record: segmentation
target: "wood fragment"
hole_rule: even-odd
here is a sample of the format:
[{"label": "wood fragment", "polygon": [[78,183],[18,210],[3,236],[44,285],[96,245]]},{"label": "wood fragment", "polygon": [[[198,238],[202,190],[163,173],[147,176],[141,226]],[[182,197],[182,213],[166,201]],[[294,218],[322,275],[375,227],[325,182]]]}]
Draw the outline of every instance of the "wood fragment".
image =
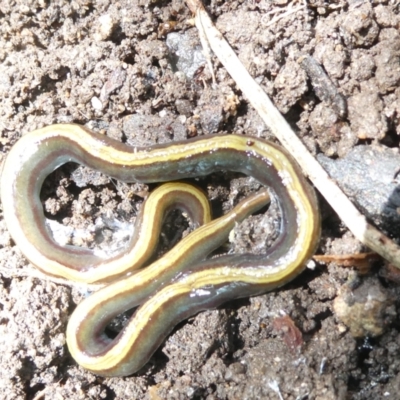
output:
[{"label": "wood fragment", "polygon": [[303,344],[303,337],[302,333],[298,328],[292,319],[287,315],[283,315],[285,316],[278,317],[273,320],[273,327],[281,336],[283,340],[291,352],[296,352],[300,349]]},{"label": "wood fragment", "polygon": [[339,93],[337,88],[321,66],[313,57],[307,55],[300,58],[298,62],[306,72],[310,79],[313,88],[317,97],[322,101],[331,104],[333,109],[341,118],[345,118],[347,114],[347,103],[345,98]]},{"label": "wood fragment", "polygon": [[357,269],[361,275],[368,274],[371,270],[375,262],[381,260],[381,257],[376,253],[370,252],[368,253],[347,254],[341,255],[314,255],[313,258],[316,261],[322,263],[334,263],[340,266],[345,267],[353,267]]}]

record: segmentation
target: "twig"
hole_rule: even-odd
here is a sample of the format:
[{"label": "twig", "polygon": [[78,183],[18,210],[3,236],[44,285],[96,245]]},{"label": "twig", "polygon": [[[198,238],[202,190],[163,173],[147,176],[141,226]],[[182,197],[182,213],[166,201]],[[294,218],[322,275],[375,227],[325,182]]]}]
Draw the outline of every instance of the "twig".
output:
[{"label": "twig", "polygon": [[215,86],[217,85],[212,62],[212,54],[210,46],[205,33],[203,29],[198,29],[199,37],[203,49],[203,53],[206,59],[207,64],[211,72],[213,83],[213,87],[217,87]]},{"label": "twig", "polygon": [[[305,5],[301,5],[295,8],[292,7],[287,11],[277,16],[276,16],[270,21],[264,25],[264,27],[268,27],[273,25],[283,18],[288,16],[306,7]],[[272,13],[271,11],[270,13]]]},{"label": "twig", "polygon": [[194,14],[196,27],[205,31],[208,40],[211,48],[232,77],[242,92],[248,99],[251,104],[258,112],[271,131],[298,162],[305,173],[358,240],[400,269],[400,247],[377,229],[368,223],[366,219],[329,176],[327,173],[311,154],[300,140],[260,86],[255,82],[227,42],[213,24],[203,6],[199,0],[186,0],[187,5]]}]

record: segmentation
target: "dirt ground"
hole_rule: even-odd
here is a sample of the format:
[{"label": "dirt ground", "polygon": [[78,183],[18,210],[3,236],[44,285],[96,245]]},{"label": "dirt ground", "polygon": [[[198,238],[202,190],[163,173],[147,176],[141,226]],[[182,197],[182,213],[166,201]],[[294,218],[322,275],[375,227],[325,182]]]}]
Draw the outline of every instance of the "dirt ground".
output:
[{"label": "dirt ground", "polygon": [[[285,288],[258,297],[233,301],[218,310],[206,311],[180,324],[140,372],[127,378],[100,378],[78,367],[69,354],[65,341],[66,324],[74,307],[87,293],[80,287],[40,278],[9,237],[5,223],[0,219],[0,399],[321,399],[400,399],[399,275],[387,269],[379,258],[367,274],[342,265],[317,263]],[[18,138],[30,131],[54,123],[78,123],[132,145],[152,145],[207,134],[234,132],[273,140],[264,123],[243,97],[223,67],[214,59],[217,84],[215,88],[201,52],[197,31],[190,24],[191,15],[183,1],[111,0],[0,0],[0,142],[2,159]],[[398,0],[298,1],[283,0],[213,1],[205,4],[214,21],[258,83],[264,88],[301,138],[366,215],[395,240],[400,241],[400,153],[400,4]],[[133,222],[148,187],[118,183],[84,167],[66,166],[49,176],[42,191],[43,201],[48,219],[63,226],[71,244],[93,247],[111,246],[118,226]],[[196,182],[206,190],[216,216],[229,208],[232,203],[252,189],[251,180],[223,172]],[[320,196],[323,230],[318,254],[351,254],[368,250],[360,246]],[[231,247],[237,252],[270,244],[279,226],[276,203],[265,216],[250,217],[236,232]],[[176,214],[165,222],[159,253],[172,245],[171,232],[187,230],[186,219]]]}]

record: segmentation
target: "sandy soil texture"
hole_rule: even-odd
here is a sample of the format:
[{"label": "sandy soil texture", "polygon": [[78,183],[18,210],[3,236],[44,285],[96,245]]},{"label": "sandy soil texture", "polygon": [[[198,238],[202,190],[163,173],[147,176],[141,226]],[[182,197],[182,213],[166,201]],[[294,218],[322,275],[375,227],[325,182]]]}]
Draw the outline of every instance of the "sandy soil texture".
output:
[{"label": "sandy soil texture", "polygon": [[[384,268],[384,261],[377,259],[367,274],[333,263],[317,264],[285,288],[258,297],[233,301],[218,310],[204,312],[179,325],[141,371],[130,377],[105,379],[82,370],[70,356],[64,339],[69,315],[86,294],[80,287],[37,278],[36,271],[13,243],[0,216],[0,399],[282,399],[286,400],[317,399],[399,399],[400,379],[400,355],[398,274]],[[22,134],[53,123],[79,123],[130,145],[144,146],[208,134],[232,132],[274,140],[264,124],[218,61],[213,59],[217,84],[215,88],[203,57],[197,31],[190,23],[191,15],[183,0],[164,1],[129,0],[0,0],[0,155],[2,159]],[[204,5],[247,69],[268,94],[299,136],[371,221],[396,240],[400,241],[400,151],[400,3],[396,0],[247,0],[212,0]],[[74,245],[104,248],[114,244],[118,228],[134,221],[144,197],[153,186],[119,183],[86,168],[69,165],[54,172],[46,181],[41,195],[47,216]],[[279,209],[274,203],[266,215],[257,215],[243,222],[232,238],[231,248],[238,252],[256,250],[273,242],[279,225]],[[196,181],[207,193],[217,216],[254,189],[254,181],[224,172]],[[323,228],[318,254],[352,254],[367,250],[356,241],[321,197]],[[166,220],[158,251],[160,255],[191,228],[183,216],[174,213]],[[124,323],[124,317],[114,323],[116,329]]]}]

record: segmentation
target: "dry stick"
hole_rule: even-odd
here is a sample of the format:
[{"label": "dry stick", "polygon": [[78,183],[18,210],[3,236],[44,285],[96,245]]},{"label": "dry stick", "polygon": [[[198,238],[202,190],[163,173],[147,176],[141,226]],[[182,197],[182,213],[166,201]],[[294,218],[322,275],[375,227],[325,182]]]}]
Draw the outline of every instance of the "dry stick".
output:
[{"label": "dry stick", "polygon": [[368,223],[366,219],[357,209],[344,193],[334,182],[323,168],[311,154],[300,140],[260,86],[255,82],[229,45],[214,25],[199,0],[186,0],[187,5],[195,15],[195,23],[197,28],[204,31],[210,46],[213,51],[235,81],[237,85],[252,105],[258,112],[271,131],[298,162],[305,173],[358,240],[400,269],[400,247],[377,229]]}]

